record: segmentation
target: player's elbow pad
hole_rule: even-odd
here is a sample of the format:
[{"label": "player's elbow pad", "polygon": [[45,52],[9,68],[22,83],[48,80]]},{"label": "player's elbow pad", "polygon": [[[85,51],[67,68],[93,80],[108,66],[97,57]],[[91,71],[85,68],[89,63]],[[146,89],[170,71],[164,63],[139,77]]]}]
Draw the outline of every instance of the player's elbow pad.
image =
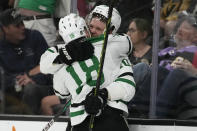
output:
[{"label": "player's elbow pad", "polygon": [[46,74],[53,74],[59,70],[63,65],[64,64],[54,64],[53,62],[56,57],[57,57],[58,53],[54,52],[56,51],[52,52],[53,51],[52,49],[54,48],[50,48],[50,51],[49,49],[41,56],[40,63],[40,69],[41,73]]},{"label": "player's elbow pad", "polygon": [[117,82],[113,82],[115,83],[110,84],[107,88],[109,95],[109,99],[112,101],[117,100],[130,101],[133,97],[135,93],[135,87],[126,83]]}]

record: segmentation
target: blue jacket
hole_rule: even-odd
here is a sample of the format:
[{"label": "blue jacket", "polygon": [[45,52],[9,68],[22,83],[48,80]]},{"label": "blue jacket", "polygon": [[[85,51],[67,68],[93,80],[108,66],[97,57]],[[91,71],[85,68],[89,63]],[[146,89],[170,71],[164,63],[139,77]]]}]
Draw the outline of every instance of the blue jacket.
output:
[{"label": "blue jacket", "polygon": [[[26,38],[18,45],[15,45],[7,41],[0,41],[0,65],[4,70],[6,74],[13,75],[17,75],[26,72],[39,65],[40,58],[41,56],[48,47],[48,46],[44,38],[41,34],[41,33],[35,30],[30,30],[26,29],[25,34],[26,34]],[[31,78],[39,84],[46,84],[46,80],[45,79],[46,75],[44,75],[40,73],[41,74],[36,75],[33,77]]]}]

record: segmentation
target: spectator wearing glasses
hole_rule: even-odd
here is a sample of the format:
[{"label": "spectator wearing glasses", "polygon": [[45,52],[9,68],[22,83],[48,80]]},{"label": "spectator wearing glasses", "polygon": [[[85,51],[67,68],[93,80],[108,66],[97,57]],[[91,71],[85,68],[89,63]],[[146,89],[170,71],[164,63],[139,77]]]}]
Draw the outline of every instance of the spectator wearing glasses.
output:
[{"label": "spectator wearing glasses", "polygon": [[168,118],[191,119],[196,119],[197,115],[196,108],[197,103],[196,98],[196,90],[195,86],[197,85],[197,76],[196,78],[197,70],[197,62],[196,64],[197,56],[197,25],[196,18],[190,15],[186,15],[178,22],[179,26],[176,33],[174,37],[175,39],[176,47],[170,47],[163,50],[159,53],[159,57],[162,58],[171,56],[171,58],[176,58],[169,63],[165,60],[161,60],[160,65],[171,71],[166,75],[166,76],[164,81],[158,94],[157,107],[158,107],[157,114],[159,118]]},{"label": "spectator wearing glasses", "polygon": [[127,35],[129,35],[133,44],[134,49],[130,55],[130,61],[134,64],[136,64],[140,62],[144,62],[148,64],[152,63],[151,62],[152,56],[152,46],[151,48],[152,43],[151,42],[153,41],[150,41],[152,37],[152,27],[150,23],[145,19],[141,18],[136,18],[132,19],[129,25],[129,26],[128,30]]},{"label": "spectator wearing glasses", "polygon": [[[0,65],[3,69],[5,73],[5,95],[8,101],[6,101],[6,112],[4,113],[18,113],[35,114],[39,114],[40,103],[41,99],[49,93],[50,89],[51,80],[49,75],[44,75],[40,73],[39,63],[41,54],[48,48],[47,44],[44,38],[41,33],[35,30],[30,30],[25,28],[23,22],[23,17],[19,14],[17,10],[13,9],[8,9],[0,14],[0,21],[5,35],[4,39],[0,41]],[[28,110],[23,110],[23,105],[28,108]],[[23,104],[21,105],[17,105],[18,102]],[[11,110],[8,109],[13,109],[14,107],[15,111]]]}]

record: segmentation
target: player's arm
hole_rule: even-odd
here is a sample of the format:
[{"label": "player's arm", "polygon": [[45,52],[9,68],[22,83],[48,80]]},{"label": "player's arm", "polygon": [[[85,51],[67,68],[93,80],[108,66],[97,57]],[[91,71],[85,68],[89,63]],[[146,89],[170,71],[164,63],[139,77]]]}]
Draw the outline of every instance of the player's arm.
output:
[{"label": "player's arm", "polygon": [[54,61],[57,57],[59,54],[58,47],[59,45],[55,47],[51,47],[46,50],[42,55],[40,61],[40,71],[45,74],[53,74],[59,70],[64,64],[62,63],[63,64],[58,64],[56,63],[55,65]]},{"label": "player's arm", "polygon": [[41,72],[46,74],[51,73],[49,74],[53,74],[61,68],[63,64],[66,65],[70,65],[74,62],[77,61],[81,61],[89,59],[93,55],[94,51],[94,49],[93,45],[89,41],[83,40],[76,40],[72,41],[67,44],[63,44],[53,47],[49,48],[41,57],[40,66],[41,64]]},{"label": "player's arm", "polygon": [[114,44],[113,49],[111,52],[115,57],[115,54],[117,58],[123,59],[121,65],[120,71],[117,78],[116,77],[115,81],[108,86],[106,88],[108,92],[108,98],[113,101],[116,100],[130,101],[134,95],[135,93],[135,82],[133,76],[133,72],[131,64],[128,58],[128,54],[130,54],[132,49],[132,44],[128,35],[124,35],[116,35],[112,37],[114,39],[111,39],[112,44]]},{"label": "player's arm", "polygon": [[112,82],[109,86],[105,87],[107,89],[108,93],[108,99],[110,99],[112,101],[117,100],[130,101],[133,97],[135,93],[136,84],[135,83],[133,76],[133,72],[131,64],[127,57],[126,59],[125,57],[122,62],[120,71],[118,76],[113,83]]},{"label": "player's arm", "polygon": [[125,57],[129,55],[131,53],[133,46],[129,36],[125,34],[120,34],[122,35],[110,35],[109,37],[109,41],[112,45],[113,43],[113,53],[114,51],[113,55],[116,55],[118,57]]},{"label": "player's arm", "polygon": [[94,95],[94,90],[95,88],[87,95],[85,100],[84,102],[84,106],[87,113],[90,114],[94,115],[99,114],[99,111],[103,112],[102,111],[106,105],[107,103],[107,99],[111,101],[115,101],[119,100],[123,101],[128,102],[132,99],[135,93],[135,87],[136,87],[133,76],[133,71],[129,60],[127,59],[129,58],[125,58],[122,62],[121,68],[119,72],[118,77],[108,86],[104,88],[98,90],[98,97]]},{"label": "player's arm", "polygon": [[70,94],[68,90],[65,86],[64,81],[65,83],[64,78],[66,77],[62,75],[64,75],[64,71],[65,71],[62,67],[58,72],[54,74],[53,79],[53,87],[55,94],[61,98],[62,99],[66,99],[70,97]]}]

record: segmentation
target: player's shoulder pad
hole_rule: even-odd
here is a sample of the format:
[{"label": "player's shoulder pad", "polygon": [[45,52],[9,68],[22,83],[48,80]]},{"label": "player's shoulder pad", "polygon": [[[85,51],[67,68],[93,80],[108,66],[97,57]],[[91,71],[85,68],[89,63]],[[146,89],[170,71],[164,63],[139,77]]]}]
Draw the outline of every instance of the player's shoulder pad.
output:
[{"label": "player's shoulder pad", "polygon": [[126,34],[114,34],[116,35],[110,34],[109,37],[109,41],[111,41],[116,42],[114,41],[119,42],[131,42],[129,36]]},{"label": "player's shoulder pad", "polygon": [[130,37],[126,34],[114,34],[116,35],[111,34],[110,33],[109,37],[108,41],[109,39],[109,44],[119,44],[117,45],[121,44],[122,48],[123,47],[129,48],[129,53],[130,53],[133,47]]}]

